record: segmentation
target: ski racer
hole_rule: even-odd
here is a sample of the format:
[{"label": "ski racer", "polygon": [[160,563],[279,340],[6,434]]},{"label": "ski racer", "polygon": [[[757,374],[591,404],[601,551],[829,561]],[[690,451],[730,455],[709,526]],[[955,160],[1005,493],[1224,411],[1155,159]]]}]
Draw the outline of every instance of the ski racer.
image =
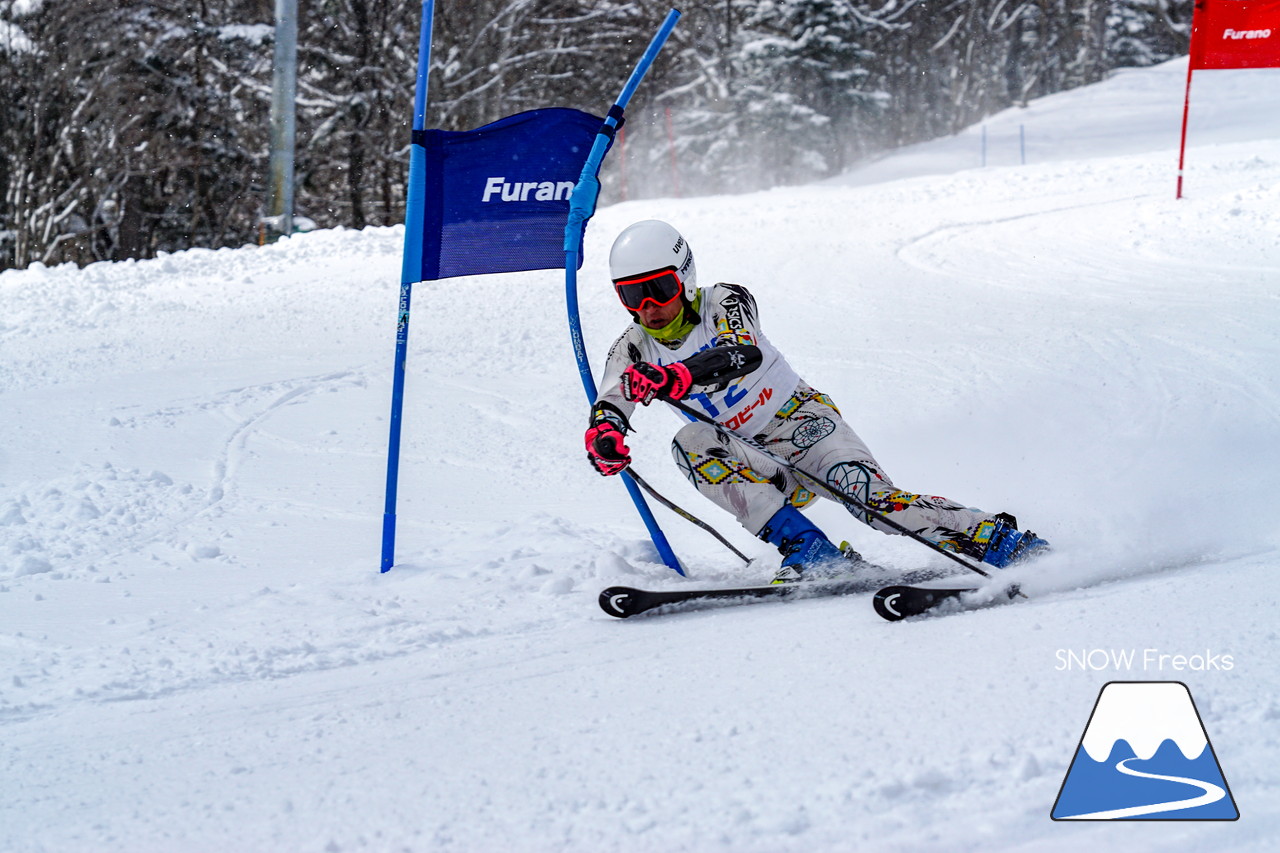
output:
[{"label": "ski racer", "polygon": [[[614,241],[609,260],[615,291],[633,321],[612,346],[584,439],[588,458],[599,473],[608,477],[624,470],[632,462],[625,439],[636,404],[646,405],[659,398],[686,401],[728,430],[694,420],[678,430],[671,445],[675,462],[698,491],[734,516],[751,534],[777,547],[783,558],[774,583],[838,575],[855,569],[859,558],[851,549],[840,550],[800,510],[817,497],[800,476],[728,433],[729,429],[751,437],[778,456],[941,547],[1001,568],[1049,546],[1030,532],[1020,532],[1014,516],[968,508],[945,498],[911,493],[896,487],[829,397],[807,385],[763,333],[755,299],[743,285],[722,283],[699,288],[691,246],[673,226],[655,219],[630,224]],[[849,509],[861,521],[885,533],[897,532],[877,516]]]}]

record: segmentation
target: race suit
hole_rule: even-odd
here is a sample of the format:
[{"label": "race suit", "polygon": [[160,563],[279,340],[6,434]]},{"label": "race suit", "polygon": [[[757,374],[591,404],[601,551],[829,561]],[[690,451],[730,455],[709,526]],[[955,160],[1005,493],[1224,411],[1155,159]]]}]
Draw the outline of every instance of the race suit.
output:
[{"label": "race suit", "polygon": [[[671,364],[713,347],[751,345],[760,348],[762,362],[751,373],[714,385],[694,385],[685,402],[729,429],[753,438],[790,465],[946,549],[982,558],[992,514],[941,498],[898,490],[854,430],[846,423],[830,398],[807,385],[761,331],[755,300],[741,285],[720,283],[700,290],[699,322],[682,341],[660,342],[634,322],[615,342],[608,355],[593,416],[613,420],[625,433],[636,405],[623,397],[619,378],[631,363]],[[754,536],[787,501],[800,508],[815,499],[814,484],[728,433],[676,411],[680,418],[690,421],[673,437],[672,450],[676,463],[698,491],[729,512]],[[898,533],[874,515],[850,508],[855,517],[882,532]]]}]

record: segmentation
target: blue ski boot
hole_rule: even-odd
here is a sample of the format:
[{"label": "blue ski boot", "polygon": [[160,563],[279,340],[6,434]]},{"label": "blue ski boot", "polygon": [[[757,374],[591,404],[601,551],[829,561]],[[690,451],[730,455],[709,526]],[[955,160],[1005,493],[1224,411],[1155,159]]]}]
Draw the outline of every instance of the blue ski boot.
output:
[{"label": "blue ski boot", "polygon": [[1047,552],[1050,548],[1049,543],[1029,531],[1022,532],[1017,529],[1017,519],[1009,513],[999,513],[989,521],[982,523],[974,537],[975,543],[986,545],[982,561],[998,568],[1005,568]]},{"label": "blue ski boot", "polygon": [[759,538],[778,547],[783,559],[772,584],[788,583],[818,577],[835,577],[848,571],[861,561],[861,557],[849,547],[838,548],[810,521],[798,509],[788,503],[775,513],[758,533]]}]

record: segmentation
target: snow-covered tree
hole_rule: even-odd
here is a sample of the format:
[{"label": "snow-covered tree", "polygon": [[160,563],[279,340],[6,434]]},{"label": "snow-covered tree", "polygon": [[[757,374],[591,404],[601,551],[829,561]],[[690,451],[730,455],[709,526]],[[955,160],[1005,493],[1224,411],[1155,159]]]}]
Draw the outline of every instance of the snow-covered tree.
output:
[{"label": "snow-covered tree", "polygon": [[243,235],[238,224],[255,205],[256,153],[262,146],[260,97],[243,80],[254,72],[252,56],[240,44],[252,36],[229,24],[245,4],[231,1],[199,3],[206,14],[155,4],[120,6],[83,0],[55,0],[42,5],[29,1],[6,8],[8,24],[21,27],[31,49],[4,52],[6,92],[4,220],[13,235],[13,264],[142,256],[192,245],[221,245]]},{"label": "snow-covered tree", "polygon": [[1147,66],[1163,62],[1186,53],[1189,45],[1193,0],[1115,0],[1110,6],[1107,24],[1107,54],[1110,67]]},{"label": "snow-covered tree", "polygon": [[[1099,79],[1114,66],[1152,64],[1186,52],[1193,0],[690,0],[670,41],[630,105],[624,143],[605,165],[606,196],[616,199],[625,170],[629,196],[738,191],[823,178],[881,151],[958,130],[1002,108]],[[240,244],[256,238],[266,198],[274,0],[0,0],[0,266],[149,256],[160,250]],[[394,223],[403,217],[420,5],[379,0],[307,0],[300,5],[296,211],[323,226]],[[604,112],[670,6],[670,0],[473,0],[437,4],[427,125],[452,130],[469,129],[522,110],[555,105]]]}]

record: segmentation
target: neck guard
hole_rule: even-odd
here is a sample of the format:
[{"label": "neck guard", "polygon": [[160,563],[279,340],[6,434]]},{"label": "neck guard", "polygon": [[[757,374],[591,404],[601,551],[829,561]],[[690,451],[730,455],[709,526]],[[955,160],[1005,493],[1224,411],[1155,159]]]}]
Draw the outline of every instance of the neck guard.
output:
[{"label": "neck guard", "polygon": [[652,329],[644,326],[636,316],[637,323],[645,333],[669,346],[678,344],[685,339],[697,324],[701,322],[700,309],[702,293],[699,289],[691,305],[686,302],[684,308],[670,323],[659,329]]}]

